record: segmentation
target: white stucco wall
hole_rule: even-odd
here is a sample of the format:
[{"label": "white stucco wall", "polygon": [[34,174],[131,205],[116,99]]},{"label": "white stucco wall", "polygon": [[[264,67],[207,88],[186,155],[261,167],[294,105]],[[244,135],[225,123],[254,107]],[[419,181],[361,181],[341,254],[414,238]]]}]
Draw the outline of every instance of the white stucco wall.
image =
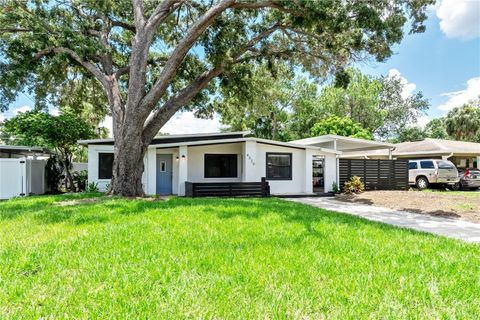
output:
[{"label": "white stucco wall", "polygon": [[[114,145],[88,145],[88,183],[94,182],[98,184],[98,187],[100,191],[104,192],[110,183],[111,179],[98,179],[98,153],[114,153]],[[144,159],[144,164],[145,170],[142,176],[142,182],[144,189],[147,194],[150,194],[151,188],[148,184],[149,180],[148,170],[149,166],[148,159],[148,151]]]},{"label": "white stucco wall", "polygon": [[[312,155],[324,155],[325,159],[324,177],[325,181],[325,191],[331,191],[332,183],[337,180],[337,158],[335,154],[323,153],[310,149],[306,150],[266,144],[250,141],[245,143],[234,143],[213,145],[181,147],[183,151],[179,153],[179,148],[161,149],[149,148],[145,157],[145,171],[142,178],[146,194],[156,194],[156,154],[172,154],[172,194],[184,195],[184,181],[197,182],[225,182],[260,181],[262,177],[266,177],[266,152],[292,153],[292,180],[269,180],[271,194],[312,193]],[[205,154],[237,154],[238,178],[204,178],[204,162]],[[113,153],[113,145],[88,145],[88,181],[97,183],[101,191],[105,191],[110,179],[98,179],[98,153]],[[185,154],[186,158],[182,159],[180,153]]]},{"label": "white stucco wall", "polygon": [[[264,144],[260,143],[257,143],[256,158],[256,169],[258,180],[259,182],[262,177],[266,177],[266,153],[269,152],[292,153],[292,180],[273,180],[269,181],[270,189],[271,194],[306,193],[305,182],[306,173],[305,170],[305,150]],[[311,175],[309,179],[311,180]]]},{"label": "white stucco wall", "polygon": [[[231,144],[223,144],[203,146],[192,146],[188,147],[188,182],[238,182],[242,181],[242,176],[243,172],[242,167],[242,143],[233,143]],[[204,176],[205,154],[237,154],[237,178],[205,178]]]}]

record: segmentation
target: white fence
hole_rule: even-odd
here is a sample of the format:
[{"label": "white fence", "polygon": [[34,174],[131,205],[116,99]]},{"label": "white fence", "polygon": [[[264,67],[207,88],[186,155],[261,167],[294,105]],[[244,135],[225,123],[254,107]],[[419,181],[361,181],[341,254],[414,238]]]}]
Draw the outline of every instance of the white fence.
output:
[{"label": "white fence", "polygon": [[45,169],[45,160],[33,160],[22,158],[2,158],[0,161],[0,199],[7,199],[18,196],[22,196],[32,194],[42,194],[46,192]]}]

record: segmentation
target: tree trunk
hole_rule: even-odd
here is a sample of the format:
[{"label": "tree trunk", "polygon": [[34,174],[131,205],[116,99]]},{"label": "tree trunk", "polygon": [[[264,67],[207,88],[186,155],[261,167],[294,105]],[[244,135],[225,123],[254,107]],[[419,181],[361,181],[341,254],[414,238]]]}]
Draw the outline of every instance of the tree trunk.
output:
[{"label": "tree trunk", "polygon": [[122,139],[115,139],[113,170],[111,182],[108,193],[128,197],[144,196],[145,194],[142,184],[142,176],[144,169],[144,158],[148,144],[142,143],[141,138]]}]

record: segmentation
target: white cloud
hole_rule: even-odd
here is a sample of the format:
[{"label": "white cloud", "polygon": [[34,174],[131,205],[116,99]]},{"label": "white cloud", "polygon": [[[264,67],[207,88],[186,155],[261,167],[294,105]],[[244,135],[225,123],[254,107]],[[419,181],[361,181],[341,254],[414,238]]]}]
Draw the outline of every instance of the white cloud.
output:
[{"label": "white cloud", "polygon": [[5,119],[5,115],[4,117],[3,113],[0,113],[0,123],[4,121]]},{"label": "white cloud", "polygon": [[219,132],[222,127],[219,116],[215,115],[213,119],[200,119],[195,117],[193,112],[177,112],[164,126],[160,131],[163,133],[174,134],[185,134],[204,133],[208,133]]},{"label": "white cloud", "polygon": [[403,86],[402,94],[401,94],[403,99],[405,99],[412,95],[414,91],[416,88],[416,84],[414,83],[410,83],[406,78],[402,76],[399,70],[394,68],[389,70],[388,75],[387,77],[391,78],[395,77],[400,79],[401,83]]},{"label": "white cloud", "polygon": [[436,7],[436,14],[440,21],[440,28],[448,38],[459,38],[470,39],[480,37],[480,0],[442,0]]},{"label": "white cloud", "polygon": [[[219,132],[222,127],[219,116],[215,115],[213,119],[200,119],[195,117],[193,112],[178,112],[161,128],[160,132],[166,134],[185,134],[206,133],[210,133]],[[108,115],[105,120],[99,125],[105,127],[109,130],[109,137],[113,137],[112,124],[112,118]]]},{"label": "white cloud", "polygon": [[417,118],[417,122],[416,125],[422,128],[426,128],[425,127],[430,121],[431,120],[429,116],[424,114],[423,114]]},{"label": "white cloud", "polygon": [[14,110],[13,111],[14,116],[18,115],[20,113],[24,113],[32,110],[32,107],[27,105],[23,105],[25,106],[22,106]]},{"label": "white cloud", "polygon": [[447,112],[468,102],[479,97],[480,93],[480,76],[473,78],[469,79],[466,84],[466,89],[454,92],[444,93],[441,95],[448,97],[448,101],[438,107],[438,109]]}]

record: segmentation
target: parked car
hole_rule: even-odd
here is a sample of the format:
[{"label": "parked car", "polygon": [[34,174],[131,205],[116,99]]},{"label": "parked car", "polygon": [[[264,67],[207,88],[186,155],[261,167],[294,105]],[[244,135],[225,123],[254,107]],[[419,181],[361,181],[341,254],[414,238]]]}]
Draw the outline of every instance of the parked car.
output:
[{"label": "parked car", "polygon": [[463,168],[458,170],[460,178],[460,181],[452,186],[452,189],[457,190],[468,189],[472,190],[476,190],[480,188],[480,169],[474,169],[476,168],[469,169],[465,169]]},{"label": "parked car", "polygon": [[409,184],[414,185],[419,189],[425,189],[432,185],[453,186],[460,181],[457,169],[454,164],[447,160],[431,159],[421,159],[417,160],[409,160]]}]

